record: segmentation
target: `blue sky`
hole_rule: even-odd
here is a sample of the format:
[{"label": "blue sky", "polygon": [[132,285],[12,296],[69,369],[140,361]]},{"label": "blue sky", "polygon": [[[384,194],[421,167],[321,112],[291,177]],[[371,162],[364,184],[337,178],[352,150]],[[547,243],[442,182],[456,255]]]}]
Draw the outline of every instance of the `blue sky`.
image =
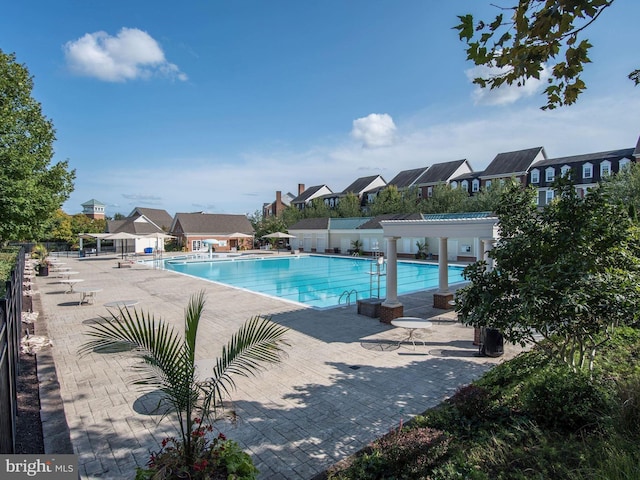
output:
[{"label": "blue sky", "polygon": [[315,0],[171,1],[29,0],[5,4],[0,19],[0,50],[15,54],[35,78],[34,96],[56,128],[55,161],[68,159],[77,174],[74,192],[62,208],[69,214],[80,212],[82,203],[93,198],[107,204],[107,215],[130,213],[135,206],[167,209],[168,213],[202,211],[217,213],[252,213],[275,198],[275,191],[297,193],[297,185],[326,185],[339,192],[360,176],[380,174],[388,181],[400,171],[466,157],[475,170],[483,170],[496,154],[543,145],[549,158],[635,146],[640,134],[640,87],[634,87],[626,74],[640,66],[637,31],[640,2],[618,0],[587,32],[593,46],[584,79],[589,87],[576,106],[544,112],[538,108],[546,102],[539,92],[543,85],[527,84],[526,88],[479,92],[471,82],[474,73],[455,30],[458,15],[470,12],[490,20],[497,12],[488,0]]}]

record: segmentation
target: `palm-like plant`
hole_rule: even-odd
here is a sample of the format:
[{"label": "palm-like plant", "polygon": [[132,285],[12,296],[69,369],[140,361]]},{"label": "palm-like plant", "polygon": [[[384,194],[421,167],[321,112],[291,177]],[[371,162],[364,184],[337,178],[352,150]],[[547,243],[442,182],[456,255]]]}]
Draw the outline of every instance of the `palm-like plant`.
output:
[{"label": "palm-like plant", "polygon": [[195,459],[194,445],[191,433],[201,423],[196,418],[214,421],[222,405],[222,399],[235,389],[234,375],[247,376],[256,374],[264,364],[273,364],[279,362],[283,348],[287,344],[283,337],[287,329],[263,317],[255,316],[244,323],[223,349],[210,376],[199,380],[196,370],[195,357],[197,330],[205,303],[204,291],[192,296],[185,311],[184,336],[180,335],[174,328],[160,320],[156,321],[153,315],[137,310],[122,309],[118,312],[112,312],[110,318],[104,318],[104,322],[90,326],[87,335],[93,338],[81,346],[80,353],[87,354],[91,352],[111,351],[115,348],[132,347],[144,362],[140,366],[145,375],[134,383],[159,389],[163,394],[159,407],[170,407],[162,410],[176,414],[184,452],[184,466],[191,467]]}]

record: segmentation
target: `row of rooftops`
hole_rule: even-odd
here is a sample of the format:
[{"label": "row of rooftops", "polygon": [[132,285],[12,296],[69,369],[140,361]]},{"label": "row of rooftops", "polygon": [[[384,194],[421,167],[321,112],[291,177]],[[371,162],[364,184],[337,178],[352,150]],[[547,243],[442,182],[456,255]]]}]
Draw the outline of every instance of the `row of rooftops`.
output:
[{"label": "row of rooftops", "polygon": [[[159,232],[167,232],[178,235],[228,235],[232,233],[242,233],[253,235],[254,230],[246,215],[238,214],[218,214],[201,212],[185,213],[177,213],[174,218],[165,210],[161,209],[137,207],[126,217],[119,220],[107,220],[107,233],[117,233],[124,232],[139,235],[146,235]],[[105,205],[93,199],[82,204],[85,209],[92,207]]]},{"label": "row of rooftops", "polygon": [[483,171],[474,171],[466,159],[438,163],[428,166],[401,171],[388,182],[379,175],[358,178],[340,192],[334,192],[326,185],[317,185],[305,189],[303,184],[299,184],[297,197],[288,192],[285,196],[277,191],[276,202],[263,204],[263,213],[277,214],[275,203],[281,202],[283,206],[293,205],[301,208],[315,198],[325,199],[338,198],[353,193],[361,197],[366,193],[372,195],[391,184],[401,190],[416,187],[428,187],[443,183],[462,182],[466,180],[478,179],[486,181],[499,178],[524,177],[533,169],[555,167],[560,168],[566,165],[573,167],[589,162],[597,164],[606,160],[611,161],[625,159],[632,161],[640,161],[640,137],[635,147],[571,156],[548,158],[543,146],[509,152],[499,153]]}]

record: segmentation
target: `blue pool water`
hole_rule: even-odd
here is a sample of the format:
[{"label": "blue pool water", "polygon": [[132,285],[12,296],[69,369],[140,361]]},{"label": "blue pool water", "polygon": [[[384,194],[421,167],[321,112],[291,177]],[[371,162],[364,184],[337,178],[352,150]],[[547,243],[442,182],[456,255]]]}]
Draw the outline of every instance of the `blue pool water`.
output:
[{"label": "blue pool water", "polygon": [[[279,257],[244,259],[240,257],[203,261],[165,260],[165,269],[197,277],[304,304],[317,308],[327,308],[345,304],[347,300],[345,292],[357,291],[357,299],[375,297],[386,298],[386,264],[380,269],[383,275],[377,276],[377,264],[372,259],[309,255],[295,256],[288,255]],[[414,262],[398,261],[397,282],[397,290],[399,295],[438,287],[438,266]],[[463,281],[462,273],[463,267],[449,266],[449,285]],[[355,304],[356,296],[353,292],[350,298],[351,303]],[[378,277],[380,287],[378,296]]]}]

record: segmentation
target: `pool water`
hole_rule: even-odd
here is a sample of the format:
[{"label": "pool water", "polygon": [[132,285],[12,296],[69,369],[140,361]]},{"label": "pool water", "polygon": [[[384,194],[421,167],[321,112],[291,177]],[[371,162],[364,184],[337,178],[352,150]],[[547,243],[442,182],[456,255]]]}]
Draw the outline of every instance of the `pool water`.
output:
[{"label": "pool water", "polygon": [[[386,298],[386,265],[382,265],[379,270],[376,260],[363,258],[310,255],[293,256],[292,255],[263,258],[245,258],[239,257],[206,261],[165,260],[164,268],[177,272],[307,305],[316,308],[327,308],[344,305],[348,302],[355,304],[356,300],[373,297]],[[397,295],[437,288],[439,283],[438,266],[416,262],[397,261]],[[463,266],[449,266],[448,280],[450,285],[464,281],[462,276]]]}]

